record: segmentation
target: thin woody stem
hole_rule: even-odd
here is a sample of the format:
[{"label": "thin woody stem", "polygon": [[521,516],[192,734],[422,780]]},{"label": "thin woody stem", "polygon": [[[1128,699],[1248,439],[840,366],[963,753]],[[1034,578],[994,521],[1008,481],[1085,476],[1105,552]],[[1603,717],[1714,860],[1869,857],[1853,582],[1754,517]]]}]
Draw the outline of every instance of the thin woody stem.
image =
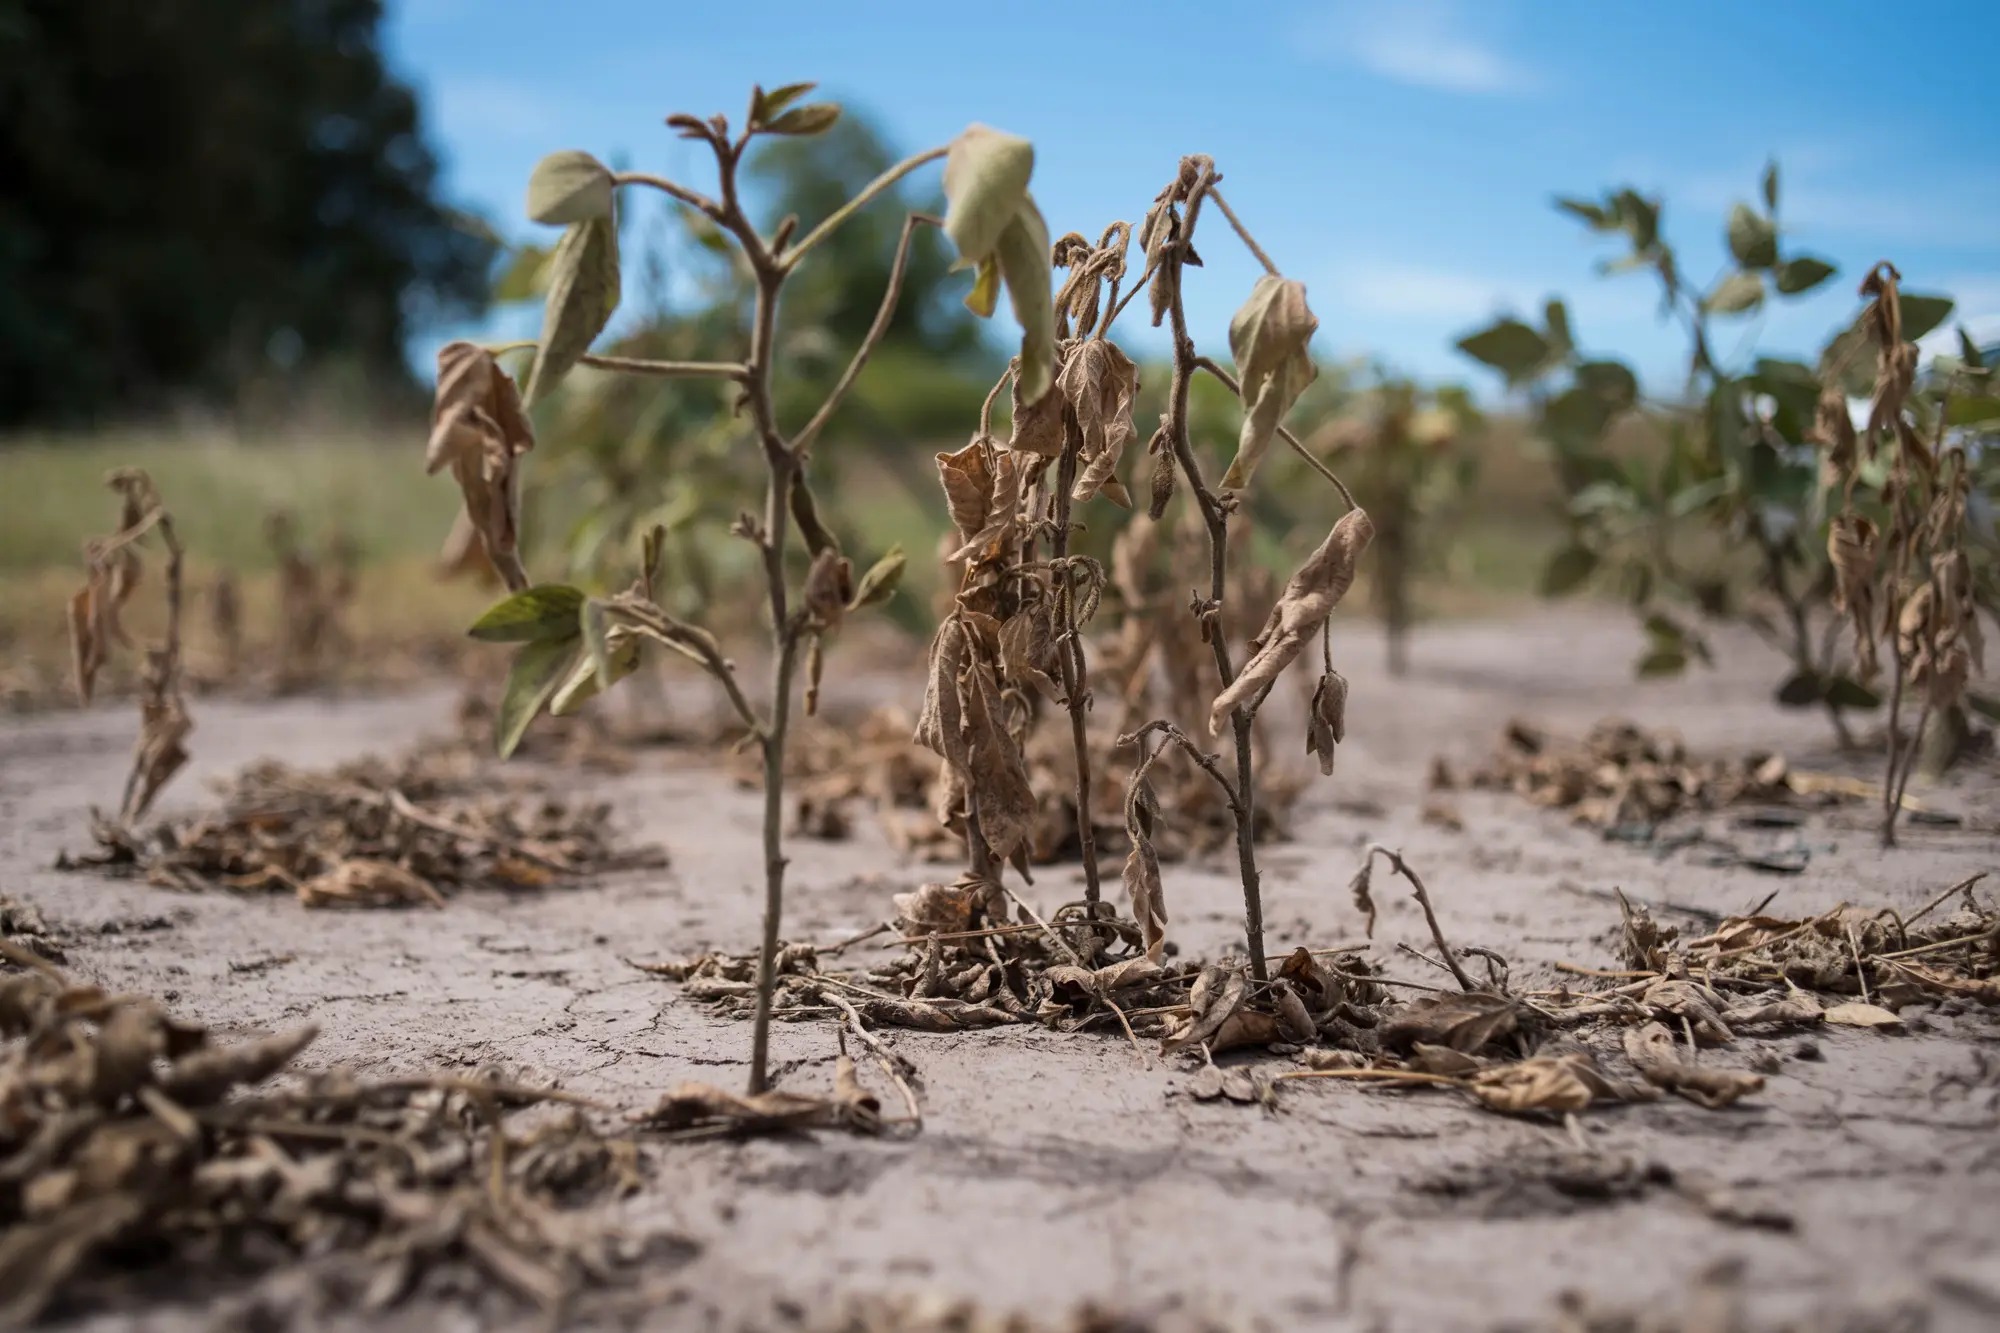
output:
[{"label": "thin woody stem", "polygon": [[931,162],[945,157],[949,149],[940,147],[915,155],[889,168],[782,254],[777,261],[784,270],[792,269],[808,251],[828,237],[855,214],[905,177]]},{"label": "thin woody stem", "polygon": [[1057,648],[1067,711],[1070,719],[1076,771],[1075,793],[1077,830],[1085,880],[1085,900],[1094,907],[1102,898],[1091,799],[1091,767],[1084,714],[1087,704],[1087,675],[1076,613],[1076,601],[1067,563],[1070,545],[1072,497],[1082,432],[1073,412],[1064,407],[1065,443],[1059,466],[1053,502],[1052,564],[1059,569],[1056,593],[1061,632]]},{"label": "thin woody stem", "polygon": [[1217,755],[1204,751],[1178,727],[1162,718],[1144,725],[1135,731],[1119,737],[1116,743],[1121,747],[1140,743],[1149,735],[1158,733],[1167,741],[1179,747],[1205,772],[1212,778],[1223,792],[1232,810],[1237,811],[1241,806],[1236,786],[1222,769]]},{"label": "thin woody stem", "polygon": [[1446,966],[1463,990],[1470,993],[1481,989],[1464,970],[1445,937],[1424,884],[1418,875],[1404,860],[1399,852],[1377,844],[1370,844],[1366,854],[1370,863],[1378,855],[1386,859],[1396,873],[1407,879],[1422,910],[1434,942]]},{"label": "thin woody stem", "polygon": [[[1188,332],[1181,282],[1185,257],[1201,204],[1214,179],[1213,167],[1204,167],[1188,194],[1179,236],[1167,249],[1164,259],[1173,285],[1169,309],[1174,347],[1174,367],[1170,390],[1168,431],[1173,451],[1205,522],[1209,543],[1211,584],[1209,605],[1217,614],[1204,626],[1222,688],[1226,689],[1236,679],[1219,613],[1226,592],[1227,514],[1204,480],[1189,437],[1188,402],[1192,376],[1200,357]],[[1252,750],[1253,709],[1240,707],[1230,715],[1237,760],[1236,799],[1232,806],[1245,911],[1245,929],[1252,976],[1259,981],[1269,980],[1264,949],[1260,880],[1254,851],[1255,793]]]},{"label": "thin woody stem", "polygon": [[579,358],[579,364],[598,369],[663,378],[710,378],[737,381],[747,380],[751,368],[743,363],[666,361],[601,354],[586,354]]},{"label": "thin woody stem", "polygon": [[[796,453],[808,450],[851,389],[874,351],[886,335],[897,308],[916,229],[921,225],[942,226],[941,220],[929,215],[912,213],[906,216],[883,297],[870,328],[842,375],[811,419],[794,437],[792,447]],[[795,249],[784,261],[787,265],[799,251]]]},{"label": "thin woody stem", "polygon": [[1207,193],[1224,216],[1245,246],[1271,276],[1281,276],[1280,270],[1259,245],[1228,204],[1217,185],[1211,184]]},{"label": "thin woody stem", "polygon": [[[615,185],[640,185],[664,192],[679,202],[702,213],[719,223],[723,221],[724,209],[714,201],[669,179],[645,173],[622,172],[614,174]],[[721,145],[716,145],[719,159],[726,152]]]},{"label": "thin woody stem", "polygon": [[[1279,437],[1337,490],[1350,509],[1358,507],[1354,496],[1341,479],[1309,450],[1289,429],[1280,425],[1277,431]],[[1211,375],[1240,398],[1241,390],[1239,382],[1210,358],[1201,355],[1195,359],[1195,367]]]}]

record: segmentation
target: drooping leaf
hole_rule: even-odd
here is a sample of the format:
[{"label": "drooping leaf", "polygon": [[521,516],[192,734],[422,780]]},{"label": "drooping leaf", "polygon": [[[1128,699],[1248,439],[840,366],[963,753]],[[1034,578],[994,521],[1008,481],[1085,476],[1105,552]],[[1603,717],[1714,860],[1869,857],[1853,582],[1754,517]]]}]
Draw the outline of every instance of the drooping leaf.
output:
[{"label": "drooping leaf", "polygon": [[863,574],[856,584],[851,609],[857,609],[885,602],[896,593],[906,566],[906,557],[901,545],[893,547]]},{"label": "drooping leaf", "polygon": [[1239,707],[1250,703],[1294,661],[1312,637],[1318,633],[1353,582],[1358,562],[1375,535],[1375,526],[1365,510],[1357,508],[1340,517],[1327,537],[1291,577],[1258,636],[1252,641],[1256,650],[1243,665],[1234,681],[1216,696],[1209,711],[1210,734],[1219,732],[1222,721]]},{"label": "drooping leaf", "polygon": [[1221,484],[1226,491],[1245,488],[1290,408],[1318,375],[1307,346],[1319,323],[1308,307],[1303,283],[1268,274],[1259,278],[1250,296],[1230,322],[1230,345],[1237,367],[1245,413],[1236,455]]},{"label": "drooping leaf", "polygon": [[612,172],[592,155],[578,150],[563,150],[544,157],[532,171],[527,192],[527,214],[534,222],[566,226],[612,216],[615,186]]},{"label": "drooping leaf", "polygon": [[506,303],[528,300],[545,295],[547,270],[553,251],[544,247],[526,245],[515,249],[506,267],[495,282],[492,291],[492,298],[495,302]]},{"label": "drooping leaf", "polygon": [[1832,679],[1827,685],[1825,696],[1827,702],[1839,708],[1860,711],[1867,711],[1879,707],[1882,702],[1881,696],[1874,690],[1849,677],[1841,676]]},{"label": "drooping leaf", "polygon": [[1768,163],[1762,177],[1762,194],[1768,211],[1775,213],[1778,205],[1779,191],[1779,172],[1778,165],[1774,159]]},{"label": "drooping leaf", "polygon": [[[571,715],[587,701],[602,692],[598,664],[587,654],[579,656],[549,702],[548,711],[550,715],[559,717]],[[607,656],[609,681],[613,684],[634,673],[641,661],[641,645],[637,639],[613,634]]]},{"label": "drooping leaf", "polygon": [[545,584],[532,587],[510,596],[484,613],[468,630],[470,637],[490,642],[528,642],[565,637],[578,632],[579,614],[585,602],[585,595],[575,587],[559,584]]},{"label": "drooping leaf", "polygon": [[1464,353],[1502,373],[1510,384],[1525,383],[1547,366],[1551,356],[1550,345],[1540,332],[1520,321],[1509,317],[1462,339],[1456,345]]},{"label": "drooping leaf", "polygon": [[1046,225],[1032,198],[1025,196],[1011,223],[1001,233],[994,253],[1022,336],[1017,382],[1024,400],[1038,402],[1052,390],[1054,380],[1055,330],[1051,249]]},{"label": "drooping leaf", "polygon": [[1553,201],[1556,207],[1586,222],[1595,230],[1601,231],[1615,229],[1617,223],[1611,212],[1595,203],[1570,197],[1557,196]]},{"label": "drooping leaf", "polygon": [[543,709],[565,677],[578,662],[582,651],[580,635],[572,635],[565,638],[540,640],[524,644],[515,655],[496,714],[496,747],[499,757],[505,759],[515,750],[533,717]]},{"label": "drooping leaf", "polygon": [[1811,669],[1801,669],[1790,676],[1779,686],[1775,696],[1777,702],[1784,707],[1804,707],[1819,703],[1826,697],[1826,686],[1822,677]]},{"label": "drooping leaf", "polygon": [[1129,497],[1117,475],[1118,465],[1137,432],[1132,417],[1132,403],[1138,389],[1138,368],[1122,350],[1107,339],[1090,339],[1069,353],[1057,385],[1075,418],[1081,434],[1080,453],[1081,469],[1073,485],[1072,500],[1082,504],[1101,492],[1129,508]]},{"label": "drooping leaf", "polygon": [[1678,647],[1655,647],[1642,656],[1636,667],[1636,674],[1642,678],[1654,678],[1679,674],[1687,668],[1689,658],[1686,652]]},{"label": "drooping leaf", "polygon": [[1703,307],[1713,314],[1737,314],[1749,312],[1762,304],[1765,294],[1763,281],[1757,274],[1749,272],[1737,272],[1726,277],[1704,298]]},{"label": "drooping leaf", "polygon": [[560,241],[551,263],[542,334],[524,400],[530,406],[544,398],[579,361],[616,311],[621,293],[617,230],[609,216],[573,224]]},{"label": "drooping leaf", "polygon": [[1831,263],[1813,256],[1797,256],[1778,265],[1775,272],[1775,284],[1778,291],[1786,295],[1803,294],[1835,275],[1837,269]]},{"label": "drooping leaf", "polygon": [[[1034,148],[1030,141],[978,124],[971,125],[950,144],[942,177],[947,209],[943,229],[960,255],[953,271],[975,265],[995,252],[1002,236],[1028,201],[1027,191],[1034,167]],[[1048,247],[1045,239],[1042,257],[1046,262]]]}]

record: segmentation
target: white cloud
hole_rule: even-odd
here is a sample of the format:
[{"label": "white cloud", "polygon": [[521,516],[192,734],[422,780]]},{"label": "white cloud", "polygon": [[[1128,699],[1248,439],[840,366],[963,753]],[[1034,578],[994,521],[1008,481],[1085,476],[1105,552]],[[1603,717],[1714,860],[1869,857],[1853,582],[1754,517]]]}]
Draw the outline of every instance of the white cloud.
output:
[{"label": "white cloud", "polygon": [[1369,2],[1350,6],[1333,20],[1315,25],[1304,41],[1315,55],[1354,65],[1393,82],[1456,93],[1482,95],[1516,94],[1532,90],[1538,83],[1536,76],[1475,30],[1470,13],[1452,0],[1403,0],[1399,3]]}]

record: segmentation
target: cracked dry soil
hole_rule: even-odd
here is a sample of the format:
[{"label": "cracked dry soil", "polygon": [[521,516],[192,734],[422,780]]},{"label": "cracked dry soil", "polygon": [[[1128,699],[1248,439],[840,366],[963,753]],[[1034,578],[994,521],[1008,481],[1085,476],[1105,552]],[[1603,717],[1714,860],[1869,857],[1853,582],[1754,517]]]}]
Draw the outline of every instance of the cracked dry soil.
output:
[{"label": "cracked dry soil", "polygon": [[[1547,1328],[1566,1288],[1608,1305],[1676,1309],[1702,1270],[1735,1255],[1756,1326],[2000,1328],[2000,1014],[1909,1010],[1902,1033],[1834,1029],[1760,1046],[1776,1059],[1763,1094],[1719,1113],[1671,1099],[1581,1117],[1589,1150],[1630,1170],[1579,1174],[1568,1130],[1487,1114],[1452,1096],[1321,1083],[1288,1085],[1279,1112],[1187,1097],[1187,1069],[1156,1058],[1146,1070],[1122,1039],[1015,1027],[945,1035],[885,1029],[882,1040],[920,1068],[926,1129],[908,1141],[821,1138],[649,1146],[646,1189],[612,1209],[680,1236],[614,1325],[653,1328],[801,1327],[843,1295],[937,1291],[1052,1320],[1087,1300],[1115,1309],[1212,1313],[1273,1330]],[[441,910],[305,912],[290,897],[190,895],[50,867],[87,843],[87,808],[119,790],[133,731],[125,706],[0,722],[0,888],[60,926],[72,976],[155,995],[224,1035],[261,1033],[311,1019],[322,1032],[298,1063],[381,1075],[491,1064],[637,1109],[681,1079],[740,1082],[750,1033],[627,963],[754,946],[760,900],[757,798],[685,752],[647,751],[629,775],[548,774],[567,791],[612,800],[629,837],[665,845],[673,864],[537,894],[462,893]],[[1796,767],[1868,775],[1833,750],[1823,718],[1771,705],[1772,662],[1753,643],[1726,641],[1719,670],[1668,683],[1633,683],[1634,630],[1603,612],[1567,611],[1428,629],[1406,680],[1384,678],[1373,633],[1343,624],[1336,639],[1354,698],[1337,776],[1307,790],[1288,840],[1262,851],[1272,953],[1360,936],[1345,887],[1368,841],[1403,848],[1421,868],[1455,941],[1503,952],[1520,988],[1560,984],[1553,962],[1615,967],[1616,887],[1679,925],[1683,909],[1742,913],[1776,890],[1770,910],[1799,917],[1846,901],[1914,909],[1957,878],[2000,869],[2000,840],[1962,828],[1910,829],[1901,850],[1882,852],[1859,806],[1813,814],[1800,830],[1742,829],[1725,811],[1697,822],[1741,848],[1803,838],[1811,861],[1794,877],[1704,865],[1692,854],[1615,843],[1506,794],[1451,792],[1458,830],[1421,819],[1432,755],[1469,769],[1516,714],[1572,735],[1606,714],[1677,729],[1695,751],[1781,748]],[[438,689],[394,698],[197,704],[193,763],[161,799],[160,816],[209,802],[209,783],[264,755],[320,767],[446,729],[456,697]],[[899,857],[864,816],[847,842],[793,841],[787,937],[830,943],[882,919],[891,896],[939,874]],[[1190,955],[1215,956],[1240,940],[1239,895],[1225,860],[1166,867],[1172,939]],[[74,1328],[166,1331],[239,1325],[218,1289],[168,1284],[146,1299],[72,1318]],[[792,1022],[772,1035],[779,1078],[824,1087],[836,1050],[831,1026]],[[1922,796],[1990,827],[2000,812],[2000,776],[1989,758]],[[1424,966],[1392,946],[1429,940],[1414,902],[1383,892],[1377,952],[1399,976]],[[421,1302],[347,1325],[378,1330],[475,1327],[465,1308]],[[1046,867],[1027,894],[1046,908],[1079,895],[1079,869]],[[1731,1190],[1738,1209],[1702,1207],[1667,1178]],[[919,678],[870,678],[863,692],[914,704]],[[697,707],[701,682],[679,681],[675,706]],[[1704,1058],[1743,1064],[1753,1052],[1730,1048]]]}]

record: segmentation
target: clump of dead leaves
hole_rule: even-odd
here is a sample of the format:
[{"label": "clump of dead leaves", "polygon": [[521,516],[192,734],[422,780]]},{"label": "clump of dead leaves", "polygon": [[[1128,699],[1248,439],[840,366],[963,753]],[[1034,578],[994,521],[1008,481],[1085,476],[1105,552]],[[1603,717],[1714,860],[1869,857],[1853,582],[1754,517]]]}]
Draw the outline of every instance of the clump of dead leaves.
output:
[{"label": "clump of dead leaves", "polygon": [[636,1146],[599,1135],[579,1113],[544,1119],[517,1137],[503,1123],[514,1109],[566,1096],[492,1078],[410,1078],[368,1083],[336,1070],[268,1089],[316,1035],[312,1027],[226,1044],[144,996],[111,993],[73,981],[44,959],[1,941],[0,1012],[0,1327],[24,1327],[59,1303],[97,1293],[122,1272],[267,1270],[305,1260],[356,1288],[366,1310],[393,1305],[428,1279],[482,1290],[496,1286],[553,1314],[586,1285],[601,1283],[622,1269],[629,1240],[567,1211],[594,1198],[637,1188]]},{"label": "clump of dead leaves", "polygon": [[[1604,829],[1649,828],[1684,812],[1709,811],[1740,803],[1775,804],[1836,800],[1846,793],[1838,782],[1792,770],[1782,755],[1758,753],[1734,757],[1696,758],[1672,733],[1648,731],[1626,720],[1608,719],[1597,723],[1580,742],[1566,742],[1520,720],[1509,722],[1496,755],[1469,778],[1473,788],[1512,791],[1539,806],[1568,810],[1578,822]],[[1449,771],[1440,765],[1433,768],[1433,785],[1449,785]]]},{"label": "clump of dead leaves", "polygon": [[489,761],[447,748],[424,746],[397,760],[366,758],[325,771],[302,770],[272,759],[250,765],[225,787],[219,808],[140,829],[100,819],[94,824],[95,851],[58,862],[60,868],[95,868],[142,875],[152,883],[189,890],[292,891],[306,907],[441,905],[448,894],[467,888],[542,889],[576,882],[585,875],[666,863],[658,847],[626,848],[612,830],[610,805],[500,790]]},{"label": "clump of dead leaves", "polygon": [[[1905,917],[1889,909],[1863,910],[1844,904],[1812,918],[1792,919],[1760,914],[1728,917],[1708,933],[1684,940],[1677,928],[1657,923],[1646,909],[1627,906],[1621,944],[1625,965],[1635,972],[1657,974],[1655,985],[1689,986],[1699,976],[1707,986],[1760,991],[1774,997],[1767,1006],[1792,1016],[1856,1026],[1891,1027],[1902,1006],[1952,997],[2000,1006],[2000,915],[1974,895],[1982,873],[1953,885],[1918,913]],[[1841,1002],[1823,1008],[1813,993],[1842,997]],[[1960,904],[1952,911],[1941,910],[1956,897]]]}]

